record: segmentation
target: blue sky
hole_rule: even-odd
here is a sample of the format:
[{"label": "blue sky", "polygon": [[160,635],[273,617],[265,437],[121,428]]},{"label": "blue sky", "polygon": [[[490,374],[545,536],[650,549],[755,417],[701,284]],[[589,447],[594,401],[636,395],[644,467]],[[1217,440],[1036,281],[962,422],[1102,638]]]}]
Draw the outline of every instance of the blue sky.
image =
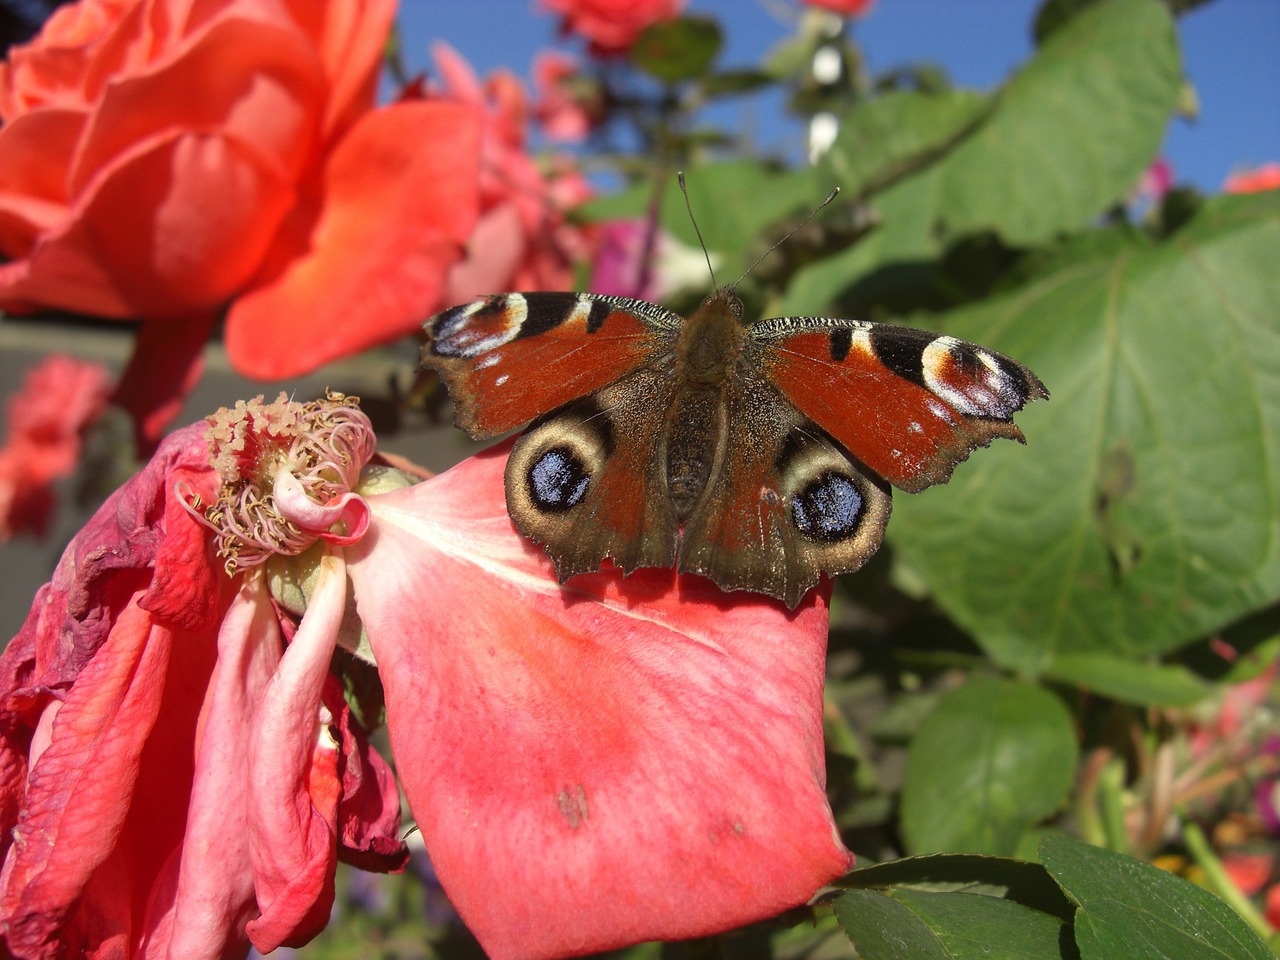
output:
[{"label": "blue sky", "polygon": [[[1201,114],[1197,122],[1174,121],[1163,152],[1174,168],[1175,179],[1214,192],[1232,170],[1280,160],[1280,3],[1275,0],[1217,0],[1179,20],[1186,70],[1199,95]],[[856,24],[856,34],[874,71],[926,59],[943,65],[957,84],[985,89],[995,86],[1031,53],[1030,26],[1038,0],[879,0],[869,16]],[[558,41],[555,17],[537,11],[536,0],[456,0],[452,2],[404,0],[400,9],[406,61],[413,70],[428,66],[428,45],[440,38],[452,44],[482,72],[504,65],[526,76],[536,51],[554,46],[574,50],[574,43]],[[749,65],[790,32],[783,18],[796,7],[791,0],[690,0],[687,10],[715,15],[726,32],[722,65]],[[756,107],[747,117],[767,145],[779,145],[799,136],[799,127],[782,118],[775,99]]]}]

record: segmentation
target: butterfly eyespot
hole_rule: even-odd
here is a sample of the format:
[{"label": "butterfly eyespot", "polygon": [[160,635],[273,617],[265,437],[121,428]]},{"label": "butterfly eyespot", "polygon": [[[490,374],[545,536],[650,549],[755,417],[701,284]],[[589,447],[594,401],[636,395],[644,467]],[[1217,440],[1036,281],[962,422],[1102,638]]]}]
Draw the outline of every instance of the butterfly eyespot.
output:
[{"label": "butterfly eyespot", "polygon": [[864,514],[864,498],[851,478],[833,470],[826,470],[791,497],[791,516],[797,530],[808,539],[819,542],[838,542],[856,534]]},{"label": "butterfly eyespot", "polygon": [[569,446],[557,446],[546,451],[528,468],[527,485],[530,498],[535,506],[546,512],[560,512],[570,510],[582,501],[589,486],[591,477],[584,463]]}]

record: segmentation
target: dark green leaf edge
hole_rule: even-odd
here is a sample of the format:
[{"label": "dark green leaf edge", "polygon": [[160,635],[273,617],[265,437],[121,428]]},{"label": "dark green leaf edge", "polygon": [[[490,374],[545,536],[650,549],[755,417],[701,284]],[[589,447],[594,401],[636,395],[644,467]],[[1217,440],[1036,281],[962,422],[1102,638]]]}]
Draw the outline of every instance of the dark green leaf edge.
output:
[{"label": "dark green leaf edge", "polygon": [[880,889],[897,885],[943,884],[972,886],[977,885],[1002,891],[1003,898],[1052,915],[1065,922],[1071,922],[1076,907],[1041,864],[1007,858],[968,854],[933,854],[888,861],[856,870],[835,882],[835,886],[847,889]]}]

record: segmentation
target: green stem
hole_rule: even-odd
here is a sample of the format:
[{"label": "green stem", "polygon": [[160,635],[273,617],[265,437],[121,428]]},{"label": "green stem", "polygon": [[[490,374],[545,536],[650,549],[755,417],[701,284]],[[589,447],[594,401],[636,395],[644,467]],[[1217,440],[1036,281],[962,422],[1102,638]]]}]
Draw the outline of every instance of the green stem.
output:
[{"label": "green stem", "polygon": [[1226,902],[1266,941],[1270,942],[1274,932],[1254,903],[1231,880],[1202,830],[1193,822],[1184,820],[1183,839],[1193,859],[1203,870],[1210,889]]}]

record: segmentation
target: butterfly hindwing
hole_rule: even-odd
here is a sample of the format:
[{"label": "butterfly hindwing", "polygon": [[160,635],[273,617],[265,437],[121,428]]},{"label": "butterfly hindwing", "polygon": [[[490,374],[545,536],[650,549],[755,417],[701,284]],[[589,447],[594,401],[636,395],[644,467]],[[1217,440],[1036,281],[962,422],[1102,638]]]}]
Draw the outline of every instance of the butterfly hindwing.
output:
[{"label": "butterfly hindwing", "polygon": [[949,479],[953,469],[975,449],[998,437],[1024,439],[1011,417],[1029,401],[1047,396],[1047,391],[1031,371],[1008,357],[956,338],[893,325],[831,318],[792,317],[760,321],[750,327],[752,361],[768,380],[804,414],[826,430],[871,470],[910,493]]},{"label": "butterfly hindwing", "polygon": [[605,558],[610,558],[627,573],[639,567],[670,567],[675,560],[679,526],[666,494],[662,452],[667,412],[674,385],[669,370],[643,368],[592,395],[571,403],[536,421],[518,440],[508,460],[505,481],[509,514],[522,534],[542,544],[555,562],[559,579],[598,569]]},{"label": "butterfly hindwing", "polygon": [[707,486],[684,526],[679,552],[680,570],[710,577],[724,590],[747,589],[772,595],[794,607],[823,574],[846,573],[861,567],[880,545],[892,504],[888,486],[858,465],[827,433],[804,416],[749,369],[742,369],[725,392],[725,419],[735,427],[726,434]]},{"label": "butterfly hindwing", "polygon": [[646,301],[571,293],[507,293],[461,305],[436,315],[426,325],[428,340],[422,351],[423,365],[435,371],[447,385],[456,408],[456,423],[477,439],[509,431],[557,407],[595,391],[669,350],[682,322],[679,316]]}]

